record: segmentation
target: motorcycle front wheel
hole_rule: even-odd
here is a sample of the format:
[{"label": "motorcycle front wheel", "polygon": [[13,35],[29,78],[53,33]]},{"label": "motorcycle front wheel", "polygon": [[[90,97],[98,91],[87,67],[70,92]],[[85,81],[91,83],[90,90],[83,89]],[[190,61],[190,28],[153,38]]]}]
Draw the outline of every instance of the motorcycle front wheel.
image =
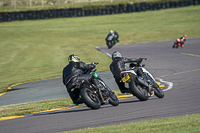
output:
[{"label": "motorcycle front wheel", "polygon": [[155,89],[154,87],[154,94],[159,98],[163,98],[164,97],[164,93],[162,89],[161,91],[161,88]]},{"label": "motorcycle front wheel", "polygon": [[129,89],[131,93],[139,99],[139,100],[144,101],[148,100],[149,96],[148,97],[148,92],[144,89],[138,84],[136,85],[134,81],[131,81],[129,84]]},{"label": "motorcycle front wheel", "polygon": [[117,97],[114,93],[115,92],[110,92],[110,96],[109,103],[114,106],[118,106],[119,105],[119,101]]},{"label": "motorcycle front wheel", "polygon": [[112,45],[110,41],[107,42],[108,49],[112,48]]},{"label": "motorcycle front wheel", "polygon": [[80,91],[81,98],[82,98],[84,102],[89,108],[94,109],[99,109],[101,105],[101,103],[96,93],[95,93],[91,90],[87,88],[82,88]]}]

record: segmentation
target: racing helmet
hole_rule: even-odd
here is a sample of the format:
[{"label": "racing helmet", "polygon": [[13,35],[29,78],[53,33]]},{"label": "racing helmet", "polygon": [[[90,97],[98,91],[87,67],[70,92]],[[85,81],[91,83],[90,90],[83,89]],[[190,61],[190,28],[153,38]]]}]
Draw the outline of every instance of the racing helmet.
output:
[{"label": "racing helmet", "polygon": [[112,60],[116,59],[114,58],[118,58],[122,57],[121,53],[117,52],[119,51],[114,51],[116,52],[113,52],[112,56]]},{"label": "racing helmet", "polygon": [[185,35],[183,36],[187,38],[187,35]]},{"label": "racing helmet", "polygon": [[73,61],[74,62],[80,62],[80,60],[79,56],[73,54],[68,57],[68,61],[69,63]]},{"label": "racing helmet", "polygon": [[113,34],[113,31],[111,30],[110,29],[109,33]]}]

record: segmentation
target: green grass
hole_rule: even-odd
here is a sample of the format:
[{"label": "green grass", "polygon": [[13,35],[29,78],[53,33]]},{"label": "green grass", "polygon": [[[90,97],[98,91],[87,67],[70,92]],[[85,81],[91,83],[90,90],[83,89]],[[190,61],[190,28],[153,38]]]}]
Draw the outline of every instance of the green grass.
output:
[{"label": "green grass", "polygon": [[128,123],[124,124],[108,126],[95,128],[90,128],[73,131],[67,132],[62,132],[65,133],[134,133],[132,132],[137,133],[199,133],[200,129],[200,114],[196,114],[192,115],[189,115],[178,117],[165,118],[163,119],[150,120],[135,122]]},{"label": "green grass", "polygon": [[5,92],[8,86],[18,82],[23,82],[49,78],[61,76],[63,67],[67,64],[67,56],[73,53],[79,55],[82,61],[89,63],[94,61],[101,63],[97,66],[98,71],[108,71],[111,59],[104,54],[95,49],[96,46],[105,46],[105,37],[110,29],[118,30],[120,37],[120,44],[162,40],[174,39],[186,33],[190,37],[200,37],[200,6],[191,6],[189,7],[156,11],[149,11],[145,12],[111,15],[74,18],[65,18],[44,20],[28,21],[20,21],[0,23],[0,92]]},{"label": "green grass", "polygon": [[69,106],[73,105],[71,100],[68,96],[67,98],[54,99],[50,100],[41,101],[25,103],[9,105],[5,106],[0,106],[0,117],[17,116],[28,114],[35,113],[33,112],[38,112],[42,111],[56,108]]},{"label": "green grass", "polygon": [[[15,116],[19,116],[28,114],[32,114],[33,113],[42,111],[47,110],[60,108],[72,106],[73,104],[70,98],[68,97],[64,98],[62,98],[49,100],[39,101],[25,103],[17,104],[8,105],[4,106],[0,106],[0,118],[2,117]],[[117,96],[122,95],[122,94],[119,90],[115,90],[117,91],[114,91]]]}]

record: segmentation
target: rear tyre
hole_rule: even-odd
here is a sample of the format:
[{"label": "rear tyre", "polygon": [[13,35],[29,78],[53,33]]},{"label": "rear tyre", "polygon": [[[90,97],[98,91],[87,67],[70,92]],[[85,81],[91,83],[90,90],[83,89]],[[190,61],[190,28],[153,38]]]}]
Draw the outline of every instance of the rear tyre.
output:
[{"label": "rear tyre", "polygon": [[87,88],[82,88],[80,91],[80,93],[81,97],[86,105],[92,109],[99,109],[101,105],[101,103],[98,97],[94,92],[93,94],[93,91]]},{"label": "rear tyre", "polygon": [[142,88],[140,85],[136,85],[134,81],[131,81],[129,84],[129,88],[131,93],[139,99],[139,100],[144,101],[148,100],[149,97],[147,92],[144,88],[143,90]]}]

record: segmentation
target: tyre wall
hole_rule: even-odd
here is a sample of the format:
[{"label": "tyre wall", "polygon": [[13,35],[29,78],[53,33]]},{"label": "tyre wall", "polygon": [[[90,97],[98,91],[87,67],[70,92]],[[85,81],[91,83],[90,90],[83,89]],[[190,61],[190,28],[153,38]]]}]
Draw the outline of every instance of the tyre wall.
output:
[{"label": "tyre wall", "polygon": [[0,13],[0,22],[6,22],[24,20],[29,20],[48,19],[58,18],[73,17],[93,16],[102,15],[108,15],[112,14],[129,13],[135,12],[150,11],[159,10],[163,9],[174,8],[189,6],[194,5],[198,5],[200,4],[200,0],[182,0],[178,1],[171,2],[155,3],[147,3],[145,2],[137,4],[132,4],[113,6],[107,6],[103,8],[99,9],[84,9],[80,8],[62,9],[43,10],[37,11],[31,11],[11,12],[4,12]]}]

